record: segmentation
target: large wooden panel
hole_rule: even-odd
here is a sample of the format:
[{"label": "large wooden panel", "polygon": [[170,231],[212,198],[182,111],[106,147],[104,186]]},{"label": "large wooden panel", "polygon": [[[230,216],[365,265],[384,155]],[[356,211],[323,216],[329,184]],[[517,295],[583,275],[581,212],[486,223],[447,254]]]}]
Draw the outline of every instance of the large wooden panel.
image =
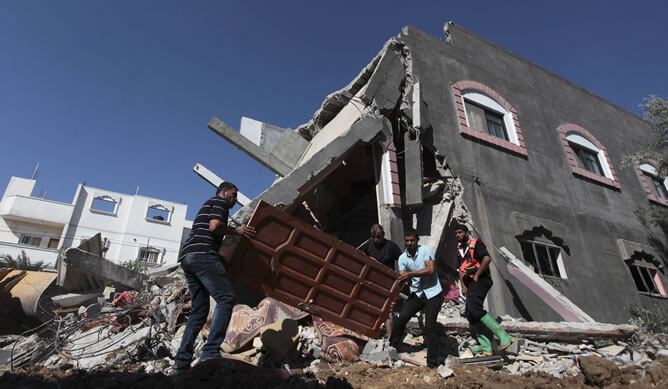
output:
[{"label": "large wooden panel", "polygon": [[380,335],[380,327],[389,315],[391,302],[397,299],[401,285],[397,280],[398,274],[351,246],[289,215],[265,202],[260,202],[249,223],[258,230],[255,239],[243,239],[231,260],[229,274],[232,279],[278,300],[299,308],[307,310],[313,314],[362,334],[376,338]]}]

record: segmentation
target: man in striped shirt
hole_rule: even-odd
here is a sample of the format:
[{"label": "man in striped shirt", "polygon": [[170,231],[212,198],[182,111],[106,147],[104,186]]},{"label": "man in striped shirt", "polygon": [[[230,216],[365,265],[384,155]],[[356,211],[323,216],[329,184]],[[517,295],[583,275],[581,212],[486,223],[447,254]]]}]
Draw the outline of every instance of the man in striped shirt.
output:
[{"label": "man in striped shirt", "polygon": [[174,370],[189,370],[193,355],[194,341],[207,320],[209,309],[209,297],[211,296],[216,302],[209,336],[202,350],[201,361],[220,357],[220,346],[224,339],[231,315],[235,297],[232,287],[225,274],[223,258],[218,254],[224,235],[234,234],[252,238],[255,234],[255,228],[244,225],[234,228],[227,225],[229,210],[236,204],[238,188],[230,182],[223,182],[217,189],[216,196],[206,201],[197,214],[190,234],[182,248],[179,259],[180,265],[184,272],[192,302],[192,306],[178,352],[175,358]]}]

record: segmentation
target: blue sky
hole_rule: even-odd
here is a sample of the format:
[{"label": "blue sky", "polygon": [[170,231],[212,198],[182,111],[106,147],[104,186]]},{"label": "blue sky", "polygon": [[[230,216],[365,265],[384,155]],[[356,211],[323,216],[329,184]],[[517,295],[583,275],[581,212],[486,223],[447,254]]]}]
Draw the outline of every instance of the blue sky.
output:
[{"label": "blue sky", "polygon": [[668,3],[659,1],[500,2],[346,1],[327,2],[305,1],[227,2],[219,1],[2,1],[0,9],[0,189],[12,175],[29,177],[38,161],[40,165],[36,194],[46,189],[50,199],[70,202],[78,182],[121,192],[141,194],[189,204],[190,218],[213,189],[191,171],[196,161],[236,184],[251,198],[262,192],[271,182],[274,175],[205,127],[214,115],[237,129],[242,115],[292,129],[310,118],[327,94],[346,85],[403,25],[412,25],[441,39],[444,22],[452,21],[638,115],[638,105],[649,93],[668,98],[668,22]]}]

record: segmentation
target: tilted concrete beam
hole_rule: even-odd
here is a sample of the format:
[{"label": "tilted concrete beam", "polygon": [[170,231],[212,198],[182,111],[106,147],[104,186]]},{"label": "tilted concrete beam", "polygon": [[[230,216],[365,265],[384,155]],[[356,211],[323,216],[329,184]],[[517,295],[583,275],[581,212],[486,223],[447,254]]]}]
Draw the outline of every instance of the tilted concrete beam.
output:
[{"label": "tilted concrete beam", "polygon": [[264,150],[258,145],[241,134],[228,125],[217,118],[213,118],[208,124],[208,128],[234,145],[264,166],[281,176],[287,176],[292,170],[294,166],[290,166],[273,154]]},{"label": "tilted concrete beam", "polygon": [[[201,164],[197,162],[193,167],[193,171],[199,176],[207,182],[216,188],[222,183],[226,181],[224,180]],[[237,195],[237,201],[240,205],[244,206],[250,203],[250,199],[239,191]]]},{"label": "tilted concrete beam", "polygon": [[561,293],[553,287],[541,277],[526,266],[523,262],[518,259],[505,247],[501,247],[499,251],[508,261],[507,267],[508,271],[520,281],[525,286],[557,313],[566,321],[577,322],[595,322],[595,320]]}]

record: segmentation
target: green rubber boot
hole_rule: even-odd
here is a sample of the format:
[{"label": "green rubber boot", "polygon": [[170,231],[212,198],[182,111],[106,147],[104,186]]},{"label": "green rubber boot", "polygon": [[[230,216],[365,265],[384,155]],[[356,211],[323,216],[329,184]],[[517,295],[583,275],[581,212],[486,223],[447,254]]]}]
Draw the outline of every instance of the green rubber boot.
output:
[{"label": "green rubber boot", "polygon": [[478,346],[473,346],[469,348],[473,354],[482,354],[486,356],[492,356],[492,345],[490,340],[484,335],[477,335]]},{"label": "green rubber boot", "polygon": [[499,339],[500,344],[498,349],[503,350],[509,347],[513,343],[513,338],[505,332],[505,331],[497,321],[493,317],[487,314],[482,317],[480,321]]}]

